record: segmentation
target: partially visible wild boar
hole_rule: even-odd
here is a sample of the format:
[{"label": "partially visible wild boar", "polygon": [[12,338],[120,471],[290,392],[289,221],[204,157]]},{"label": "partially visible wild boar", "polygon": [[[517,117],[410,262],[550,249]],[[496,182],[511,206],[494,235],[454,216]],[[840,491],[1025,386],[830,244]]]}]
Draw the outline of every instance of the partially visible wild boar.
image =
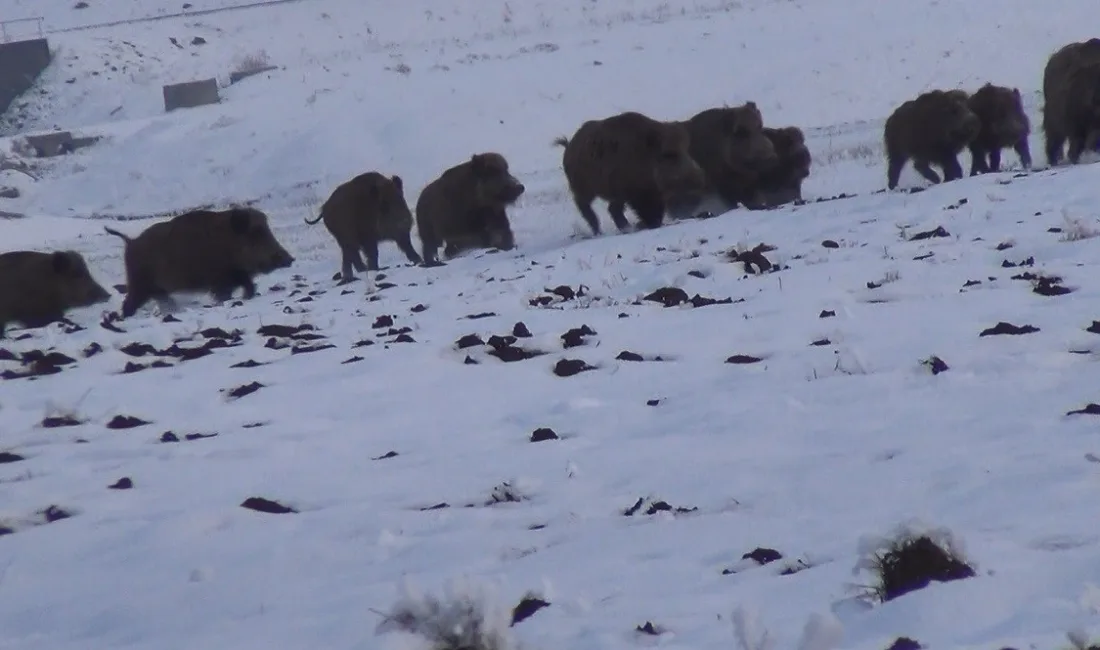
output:
[{"label": "partially visible wild boar", "polygon": [[762,174],[760,181],[760,198],[766,206],[771,207],[803,199],[801,189],[804,179],[809,176],[812,160],[809,150],[805,143],[804,133],[800,128],[792,126],[777,128],[764,127],[764,134],[772,143],[778,157],[778,164]]},{"label": "partially visible wild boar", "polygon": [[82,255],[74,251],[39,252],[33,251],[13,251],[0,254],[0,339],[8,323],[19,322],[26,327],[37,328],[62,319],[69,309],[86,307],[106,302],[111,295],[93,279]]},{"label": "partially visible wild boar", "polygon": [[765,134],[762,116],[755,102],[749,101],[739,106],[715,108],[702,111],[683,123],[690,133],[690,155],[706,173],[708,189],[722,199],[727,209],[732,209],[740,205],[753,209],[765,206],[757,192],[763,175],[772,173],[780,161],[772,140]]},{"label": "partially visible wild boar", "polygon": [[1053,166],[1060,162],[1067,138],[1069,142],[1067,156],[1071,163],[1077,164],[1083,152],[1095,138],[1094,133],[1100,129],[1100,39],[1092,38],[1087,41],[1071,43],[1061,48],[1052,55],[1045,66],[1043,84],[1044,102],[1042,127],[1044,132],[1046,152],[1049,164]]},{"label": "partially visible wild boar", "polygon": [[154,298],[163,305],[173,305],[170,293],[210,291],[218,301],[228,300],[236,288],[241,287],[247,300],[255,296],[254,276],[291,266],[294,259],[273,236],[266,213],[250,207],[236,207],[224,211],[195,210],[151,226],[134,238],[107,227],[106,232],[124,239],[127,294],[122,306],[122,316],[129,317],[149,300]]},{"label": "partially visible wild boar", "polygon": [[933,163],[943,168],[943,182],[961,179],[964,175],[957,156],[979,133],[981,122],[968,106],[968,93],[960,90],[931,90],[901,104],[887,119],[884,128],[884,143],[888,166],[888,189],[896,189],[903,166],[912,158],[915,170],[932,183],[940,183],[941,179],[929,165]]},{"label": "partially visible wild boar", "polygon": [[444,254],[450,258],[468,250],[483,248],[495,248],[501,250],[512,250],[515,246],[515,239],[505,209],[499,206],[484,206],[467,214],[461,226],[454,229],[444,249]]},{"label": "partially visible wild boar", "polygon": [[[411,232],[414,220],[404,195],[402,179],[398,176],[387,177],[380,173],[372,171],[357,176],[338,186],[321,207],[320,214],[315,220],[304,219],[310,226],[322,220],[340,248],[342,256],[341,278],[346,282],[353,278],[353,268],[361,272],[378,269],[378,245],[380,241],[393,241],[412,264],[420,264],[422,260],[413,247],[411,241]],[[366,255],[367,263],[363,264],[360,250]]]},{"label": "partially visible wild boar", "polygon": [[525,186],[510,173],[508,162],[503,155],[495,152],[473,154],[470,159],[448,169],[424,188],[418,198],[416,209],[416,218],[422,249],[424,264],[438,264],[438,248],[444,244],[449,254],[475,247],[494,247],[509,249],[515,245],[505,208],[516,202],[525,191]]},{"label": "partially visible wild boar", "polygon": [[558,137],[553,144],[564,147],[563,167],[575,205],[596,236],[601,232],[599,220],[591,204],[597,198],[607,201],[609,213],[620,232],[627,232],[631,227],[624,214],[628,205],[636,214],[642,227],[647,229],[661,226],[670,200],[682,201],[684,196],[699,194],[705,187],[705,174],[690,153],[690,139],[687,129],[680,123],[658,121],[637,112],[625,112],[607,118],[583,122],[572,138]]},{"label": "partially visible wild boar", "polygon": [[1030,168],[1032,162],[1028,140],[1030,132],[1030,122],[1023,108],[1021,95],[1018,89],[999,86],[986,83],[968,98],[968,106],[982,122],[978,135],[969,145],[972,161],[970,175],[999,171],[1002,148],[1011,148],[1015,150],[1024,168]]}]

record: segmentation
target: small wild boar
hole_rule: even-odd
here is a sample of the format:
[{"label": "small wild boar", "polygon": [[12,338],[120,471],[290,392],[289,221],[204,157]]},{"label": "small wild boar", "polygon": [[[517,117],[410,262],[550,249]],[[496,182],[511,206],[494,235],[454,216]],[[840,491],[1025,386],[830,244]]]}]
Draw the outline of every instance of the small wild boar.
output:
[{"label": "small wild boar", "polygon": [[[379,241],[393,241],[412,264],[420,264],[422,260],[413,247],[411,241],[411,231],[414,220],[404,195],[402,179],[398,176],[387,177],[378,172],[372,171],[357,176],[337,187],[321,207],[320,216],[312,221],[305,219],[306,224],[312,225],[322,220],[340,248],[342,256],[342,279],[349,282],[353,277],[352,268],[361,272],[379,269],[378,256]],[[360,250],[366,255],[367,263],[363,264]]]},{"label": "small wild boar", "polygon": [[514,247],[514,239],[505,208],[516,202],[525,191],[525,186],[510,173],[508,162],[503,155],[495,152],[473,154],[470,159],[446,170],[422,190],[416,205],[416,220],[422,245],[423,260],[427,264],[438,264],[438,248],[445,244],[445,253],[449,256],[470,248],[494,247],[506,250]]},{"label": "small wild boar", "polygon": [[931,90],[903,103],[887,118],[884,128],[884,146],[888,163],[888,189],[895,189],[906,162],[912,158],[915,170],[932,183],[941,183],[940,177],[929,167],[933,162],[943,168],[944,182],[961,179],[964,175],[957,156],[979,133],[981,122],[968,106],[968,93],[960,90]]},{"label": "small wild boar", "polygon": [[235,207],[223,211],[195,210],[151,226],[133,238],[105,226],[107,232],[123,239],[125,243],[124,256],[128,288],[122,308],[123,317],[131,316],[150,299],[155,299],[163,305],[172,306],[171,293],[210,291],[218,301],[228,300],[236,288],[243,288],[245,299],[251,299],[257,291],[252,277],[291,266],[295,259],[278,243],[270,229],[267,214],[251,207]]},{"label": "small wild boar", "polygon": [[4,336],[5,326],[11,322],[20,322],[26,327],[38,328],[62,319],[67,310],[95,305],[108,301],[111,295],[93,279],[82,255],[74,251],[39,252],[33,251],[14,251],[0,254],[0,339]]},{"label": "small wild boar", "polygon": [[1062,47],[1049,58],[1044,70],[1043,86],[1044,100],[1042,127],[1044,132],[1046,152],[1049,164],[1053,166],[1060,162],[1067,139],[1069,143],[1067,156],[1071,163],[1077,164],[1086,148],[1096,145],[1096,134],[1100,127],[1100,39],[1092,38],[1087,41],[1071,43]]},{"label": "small wild boar", "polygon": [[661,226],[670,201],[685,203],[687,197],[698,195],[705,187],[705,174],[690,153],[690,138],[687,129],[680,123],[659,121],[632,110],[602,119],[585,121],[571,138],[559,137],[553,144],[564,147],[562,164],[575,205],[596,236],[601,232],[598,218],[591,205],[596,198],[607,200],[609,213],[620,232],[631,230],[624,211],[628,205],[636,214],[641,227],[649,229]]},{"label": "small wild boar", "polygon": [[779,160],[778,164],[760,175],[760,199],[766,206],[771,207],[802,199],[801,189],[804,179],[809,176],[812,160],[809,150],[805,143],[804,134],[800,128],[792,126],[777,128],[764,127],[764,134],[773,144]]},{"label": "small wild boar", "polygon": [[690,155],[705,172],[708,188],[723,201],[727,210],[741,205],[753,209],[765,206],[757,194],[763,175],[772,173],[780,161],[773,142],[764,131],[762,115],[755,102],[749,101],[739,106],[713,108],[701,111],[684,123],[690,135]]},{"label": "small wild boar", "polygon": [[981,126],[977,136],[969,145],[972,161],[970,175],[1000,171],[1001,153],[1002,148],[1014,148],[1024,168],[1030,168],[1032,162],[1028,140],[1030,132],[1030,122],[1023,108],[1021,95],[1018,89],[999,86],[987,82],[968,98],[968,106],[981,121]]}]

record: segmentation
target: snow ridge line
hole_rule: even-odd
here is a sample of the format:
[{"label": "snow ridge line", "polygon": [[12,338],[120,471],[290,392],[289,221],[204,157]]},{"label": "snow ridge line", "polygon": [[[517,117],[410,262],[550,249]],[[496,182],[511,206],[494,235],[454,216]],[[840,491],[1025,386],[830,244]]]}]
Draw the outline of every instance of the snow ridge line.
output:
[{"label": "snow ridge line", "polygon": [[219,8],[177,12],[169,14],[128,19],[63,28],[44,30],[45,34],[55,34],[142,23],[185,17],[200,16],[232,11],[251,9],[301,2],[304,0],[260,0],[255,2]]}]

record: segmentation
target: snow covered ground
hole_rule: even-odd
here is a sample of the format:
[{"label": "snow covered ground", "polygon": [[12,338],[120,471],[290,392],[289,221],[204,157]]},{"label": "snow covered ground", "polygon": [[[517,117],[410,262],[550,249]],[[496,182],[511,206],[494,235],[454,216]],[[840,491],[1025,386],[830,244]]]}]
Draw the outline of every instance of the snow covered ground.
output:
[{"label": "snow covered ground", "polygon": [[[1007,172],[910,192],[882,193],[881,123],[896,104],[930,87],[1019,86],[1037,126],[1042,66],[1057,46],[1092,36],[1100,11],[1094,0],[1060,0],[1058,9],[1022,0],[880,2],[493,0],[441,4],[420,0],[305,0],[267,7],[58,33],[49,37],[60,57],[29,95],[23,128],[104,136],[97,145],[49,162],[0,208],[27,218],[0,221],[3,249],[73,247],[105,286],[124,282],[120,243],[102,225],[139,233],[147,216],[206,203],[258,200],[296,264],[261,281],[256,299],[217,306],[200,297],[167,320],[150,309],[107,330],[97,307],[70,314],[82,328],[11,329],[4,351],[55,350],[74,359],[54,375],[0,381],[0,450],[23,458],[0,467],[0,588],[0,649],[411,648],[409,637],[373,633],[405,580],[430,593],[463,575],[492,585],[505,608],[532,590],[553,604],[511,630],[533,648],[734,648],[733,610],[749,606],[782,648],[794,648],[808,616],[829,613],[843,627],[842,649],[881,650],[902,635],[934,648],[1063,648],[1068,629],[1100,629],[1097,416],[1066,413],[1100,400],[1100,306],[1096,166],[1046,168],[1038,133],[1031,138],[1039,171],[1022,175],[1010,151]],[[758,102],[768,124],[803,126],[815,159],[806,198],[857,197],[671,224],[657,231],[583,239],[551,141],[587,119],[635,109],[666,120],[747,98]],[[411,206],[423,184],[475,151],[500,150],[529,190],[512,216],[518,250],[468,255],[439,268],[410,268],[394,246],[382,245],[382,274],[337,287],[338,253],[325,228],[301,223],[338,183],[369,168],[404,176]],[[855,597],[874,577],[854,570],[865,535],[884,536],[913,517],[958,535],[979,575],[871,606]],[[179,2],[91,3],[90,8],[1,0],[0,16],[44,14],[48,30],[173,13]],[[279,67],[222,89],[223,104],[163,114],[160,85],[229,73],[260,60]],[[514,345],[546,354],[505,363],[465,336],[511,335],[518,322],[531,332]],[[726,303],[666,307],[644,297],[668,287]],[[762,244],[777,270],[756,275],[727,255]],[[238,506],[251,496],[274,500],[298,512],[268,515]],[[779,550],[781,561],[749,569],[741,557],[758,546]],[[1037,276],[1061,276],[1065,295],[1037,295]],[[583,360],[591,369],[564,378],[553,371],[561,359]],[[220,339],[229,343],[188,361],[177,351]],[[1002,321],[1036,332],[980,336]],[[569,348],[561,335],[585,325],[593,332]],[[645,512],[657,500],[691,512]],[[529,442],[539,428],[551,428],[561,439]],[[109,427],[117,416],[140,418],[138,427]],[[935,375],[923,361],[935,355],[949,368]],[[634,632],[647,621],[666,632],[656,637]],[[76,420],[69,427],[44,426],[47,417]],[[926,185],[907,167],[903,186]],[[0,361],[0,370],[26,370],[14,359]],[[562,285],[583,295],[549,298]],[[107,489],[125,476],[132,489]]]}]

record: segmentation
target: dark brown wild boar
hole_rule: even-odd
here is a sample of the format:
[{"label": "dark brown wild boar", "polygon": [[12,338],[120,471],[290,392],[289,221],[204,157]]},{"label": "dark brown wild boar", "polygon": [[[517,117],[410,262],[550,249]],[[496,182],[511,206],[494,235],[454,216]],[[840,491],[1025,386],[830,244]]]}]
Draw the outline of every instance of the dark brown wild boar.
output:
[{"label": "dark brown wild boar", "polygon": [[980,120],[967,105],[968,93],[960,90],[931,90],[901,104],[887,119],[884,128],[884,146],[888,164],[888,189],[896,189],[904,165],[911,159],[917,172],[933,183],[940,183],[941,179],[929,165],[934,163],[942,168],[945,182],[962,178],[964,174],[957,155],[977,136],[981,126]]},{"label": "dark brown wild boar", "polygon": [[93,279],[82,255],[74,251],[39,252],[33,251],[14,251],[0,254],[0,338],[9,322],[18,322],[29,328],[37,328],[62,319],[68,310],[100,304],[109,300],[110,294]]},{"label": "dark brown wild boar", "polygon": [[1016,152],[1024,168],[1030,168],[1032,162],[1028,140],[1030,132],[1030,122],[1023,108],[1021,95],[1018,89],[999,86],[987,82],[968,98],[968,106],[982,122],[978,135],[969,145],[972,161],[970,175],[1000,171],[1001,149],[1012,148]]},{"label": "dark brown wild boar", "polygon": [[[344,282],[353,279],[353,268],[361,272],[379,269],[378,256],[379,241],[393,241],[412,264],[420,264],[422,260],[413,247],[411,241],[411,232],[414,220],[404,195],[402,179],[398,176],[387,177],[380,173],[372,171],[357,176],[338,186],[322,206],[318,218],[312,221],[307,218],[306,223],[312,225],[322,220],[340,248],[342,259],[341,275]],[[360,251],[366,256],[367,262],[364,266]]]},{"label": "dark brown wild boar", "polygon": [[764,175],[772,173],[779,164],[779,158],[772,140],[765,134],[762,116],[755,102],[749,101],[739,106],[714,108],[701,111],[684,123],[690,135],[690,154],[705,172],[709,191],[717,195],[725,204],[727,210],[741,205],[752,209],[764,207],[764,203],[757,193]]},{"label": "dark brown wild boar", "polygon": [[476,153],[468,160],[446,170],[422,190],[416,205],[416,219],[422,246],[423,259],[426,264],[438,264],[438,247],[445,245],[445,254],[451,256],[469,248],[494,247],[506,250],[514,247],[514,239],[506,211],[525,191],[525,186],[510,173],[508,162],[503,155],[495,152]]},{"label": "dark brown wild boar", "polygon": [[760,175],[760,197],[764,204],[769,207],[791,202],[802,199],[801,189],[804,179],[809,176],[812,160],[809,150],[805,143],[804,133],[800,128],[793,126],[777,128],[764,127],[764,134],[772,143],[778,157],[778,164]]},{"label": "dark brown wild boar", "polygon": [[1067,156],[1071,163],[1077,164],[1084,150],[1096,141],[1095,133],[1100,129],[1100,39],[1092,38],[1087,41],[1071,43],[1061,48],[1050,57],[1044,69],[1043,87],[1044,101],[1042,128],[1044,132],[1046,153],[1050,166],[1060,163],[1067,138],[1069,142]]},{"label": "dark brown wild boar", "polygon": [[173,304],[170,293],[210,291],[218,301],[228,300],[236,288],[243,288],[245,299],[251,299],[256,293],[253,277],[291,266],[295,259],[278,243],[271,231],[266,213],[250,207],[237,207],[222,211],[195,210],[151,226],[133,238],[110,228],[104,230],[125,240],[124,256],[128,288],[121,315],[129,317],[149,300],[154,299],[167,307]]},{"label": "dark brown wild boar", "polygon": [[627,205],[635,212],[642,228],[661,227],[670,200],[681,201],[686,197],[699,194],[705,187],[705,174],[690,154],[690,141],[687,129],[680,123],[658,121],[637,112],[625,112],[607,118],[585,121],[571,138],[559,137],[553,144],[564,147],[563,167],[575,205],[594,233],[601,234],[599,220],[591,205],[596,198],[607,200],[609,213],[621,233],[631,229],[624,212]]}]

